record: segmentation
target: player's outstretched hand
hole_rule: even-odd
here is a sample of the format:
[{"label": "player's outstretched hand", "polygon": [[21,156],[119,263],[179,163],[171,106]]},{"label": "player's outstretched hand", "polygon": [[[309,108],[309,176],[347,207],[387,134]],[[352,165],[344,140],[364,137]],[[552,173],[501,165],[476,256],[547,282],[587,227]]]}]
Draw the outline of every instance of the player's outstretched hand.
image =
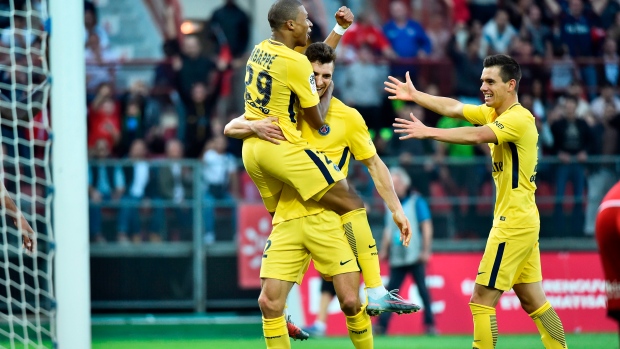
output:
[{"label": "player's outstretched hand", "polygon": [[352,24],[354,20],[354,16],[352,12],[348,7],[344,6],[343,6],[338,9],[338,10],[335,15],[335,18],[338,24],[342,27],[346,29],[347,28]]},{"label": "player's outstretched hand", "polygon": [[252,131],[261,139],[266,140],[272,143],[276,144],[280,144],[278,140],[286,141],[286,140],[280,127],[277,125],[278,119],[277,117],[270,117],[256,121],[250,123]]},{"label": "player's outstretched hand", "polygon": [[36,235],[29,224],[26,219],[22,215],[21,222],[21,227],[19,226],[17,220],[14,220],[15,224],[19,229],[21,228],[22,234],[22,243],[23,247],[26,251],[26,254],[31,255],[36,249]]},{"label": "player's outstretched hand", "polygon": [[403,246],[408,247],[411,237],[411,229],[410,222],[407,218],[403,211],[397,211],[392,214],[393,219],[400,231],[400,241],[402,242]]},{"label": "player's outstretched hand", "polygon": [[396,122],[392,124],[395,128],[395,133],[407,134],[399,137],[400,140],[413,139],[423,139],[427,138],[427,133],[428,127],[426,126],[418,119],[411,113],[410,116],[412,120],[409,120],[398,118],[395,119]]},{"label": "player's outstretched hand", "polygon": [[403,82],[392,76],[388,76],[389,81],[384,82],[386,92],[393,94],[387,98],[394,99],[406,101],[413,101],[412,94],[417,91],[412,82],[410,78],[409,72],[407,72],[405,77],[407,81]]}]

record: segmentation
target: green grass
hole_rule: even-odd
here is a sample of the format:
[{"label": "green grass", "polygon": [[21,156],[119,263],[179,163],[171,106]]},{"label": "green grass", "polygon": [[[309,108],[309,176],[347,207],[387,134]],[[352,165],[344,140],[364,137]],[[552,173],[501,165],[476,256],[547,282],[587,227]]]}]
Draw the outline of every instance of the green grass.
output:
[{"label": "green grass", "polygon": [[[240,325],[145,325],[93,326],[92,331],[93,342],[92,349],[168,349],[172,348],[195,349],[220,348],[229,349],[246,349],[265,348],[260,324],[244,324]],[[454,336],[442,335],[437,337],[419,336],[381,336],[375,337],[375,348],[398,349],[438,349],[471,348],[472,339],[470,335]],[[570,349],[619,349],[618,333],[611,333],[593,334],[587,334],[567,334],[567,340]],[[538,335],[504,335],[500,334],[496,349],[544,349]],[[347,337],[328,337],[326,338],[312,338],[306,342],[291,341],[293,349],[333,349],[354,348]],[[10,347],[0,338],[0,347]]]},{"label": "green grass", "polygon": [[[164,349],[174,348],[193,349],[216,348],[265,348],[263,338],[217,339],[184,339],[125,340],[121,341],[109,340],[97,340],[93,342],[93,349]],[[438,349],[471,348],[471,336],[439,336],[435,337],[417,336],[398,337],[394,336],[384,336],[375,338],[375,348],[404,349]],[[616,334],[574,334],[566,336],[570,349],[618,349],[618,338]],[[524,349],[543,348],[538,335],[500,335],[496,349]],[[331,337],[329,338],[315,338],[302,342],[292,342],[292,348],[307,349],[331,349],[354,348],[347,337]]]}]

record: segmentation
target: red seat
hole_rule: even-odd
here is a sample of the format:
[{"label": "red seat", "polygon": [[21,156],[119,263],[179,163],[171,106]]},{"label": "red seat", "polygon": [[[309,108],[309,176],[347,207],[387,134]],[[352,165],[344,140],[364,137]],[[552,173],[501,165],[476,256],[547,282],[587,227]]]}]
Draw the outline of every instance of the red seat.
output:
[{"label": "red seat", "polygon": [[488,181],[482,184],[480,193],[479,194],[479,200],[477,204],[477,212],[482,215],[492,213],[494,208],[493,201],[493,184]]},{"label": "red seat", "polygon": [[440,183],[436,182],[431,182],[429,186],[430,192],[430,197],[429,199],[431,211],[434,213],[447,213],[451,211],[451,206],[447,199],[447,196],[443,188]]}]

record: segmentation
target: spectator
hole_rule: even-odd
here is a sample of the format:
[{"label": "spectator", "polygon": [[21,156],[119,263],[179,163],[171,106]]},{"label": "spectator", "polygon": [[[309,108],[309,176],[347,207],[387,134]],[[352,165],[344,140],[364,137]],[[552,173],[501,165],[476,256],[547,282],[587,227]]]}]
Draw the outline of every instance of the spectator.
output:
[{"label": "spectator", "polygon": [[93,35],[97,36],[98,40],[97,44],[98,44],[103,51],[109,47],[109,39],[107,33],[98,23],[97,10],[93,2],[89,1],[84,1],[84,17],[85,35],[84,40],[86,44],[89,40],[89,38]]},{"label": "spectator", "polygon": [[[174,213],[176,224],[171,224],[167,229],[171,232],[170,241],[187,240],[191,235],[192,218],[190,209],[185,206],[187,200],[192,198],[193,190],[193,176],[191,167],[179,163],[183,158],[183,145],[178,139],[170,139],[166,145],[166,164],[159,168],[157,180],[158,180],[158,190],[159,196],[163,199],[165,204],[173,206],[172,212]],[[166,214],[163,209],[156,210],[155,216],[158,220],[156,226],[163,227]]]},{"label": "spectator", "polygon": [[[145,203],[147,191],[150,179],[150,166],[146,160],[147,150],[145,142],[141,139],[135,139],[131,144],[128,158],[132,160],[134,164],[123,167],[124,180],[127,185],[127,191],[123,197],[118,220],[118,242],[126,242],[130,239],[135,243],[142,242],[141,226],[139,210],[141,205]],[[152,241],[160,241],[157,234],[152,232],[156,230],[152,228],[148,238]]]},{"label": "spectator", "polygon": [[[594,236],[596,218],[599,206],[606,192],[613,186],[617,179],[615,173],[613,163],[595,163],[589,165],[587,180],[587,197],[585,213],[584,232],[587,235]],[[615,107],[614,103],[605,103],[603,117],[599,120],[595,120],[592,126],[592,134],[598,136],[593,138],[592,155],[619,155],[618,148],[619,144],[618,131],[620,124],[620,117],[618,114],[619,109]]]},{"label": "spectator", "polygon": [[[0,40],[3,46],[7,47],[11,47],[12,44],[14,48],[20,48],[25,50],[32,45],[36,41],[36,37],[32,31],[32,28],[28,27],[27,19],[24,16],[15,14],[13,17],[14,23],[14,29],[10,27],[2,30]],[[13,43],[10,42],[13,40]]]},{"label": "spectator", "polygon": [[118,62],[120,57],[115,53],[106,47],[103,47],[100,43],[100,38],[97,33],[93,32],[89,34],[85,50],[86,74],[87,89],[92,90],[103,83],[110,83],[112,74],[109,72],[116,67],[110,63],[114,63]]},{"label": "spectator", "polygon": [[615,87],[607,81],[601,86],[601,95],[593,100],[590,106],[591,112],[592,114],[599,122],[603,120],[607,105],[610,104],[614,107],[614,110],[620,111],[620,98],[617,96]]},{"label": "spectator", "polygon": [[573,221],[571,226],[583,226],[583,220],[582,197],[584,193],[585,177],[585,163],[593,140],[590,128],[584,120],[577,117],[577,100],[572,96],[566,96],[564,104],[564,114],[562,119],[554,122],[551,126],[554,142],[553,150],[560,160],[560,165],[557,169],[555,182],[556,186],[556,201],[555,208],[556,226],[555,235],[565,231],[565,218],[563,214],[563,204],[567,198],[564,197],[566,186],[569,181],[573,184],[573,194],[576,199],[571,217]]},{"label": "spectator", "polygon": [[543,82],[539,79],[534,79],[532,82],[532,109],[529,110],[537,117],[546,120],[547,116],[547,99],[543,87]]},{"label": "spectator", "polygon": [[[390,169],[395,191],[402,203],[404,212],[411,224],[411,240],[408,247],[403,246],[400,240],[400,231],[394,223],[390,211],[386,210],[384,231],[380,251],[380,259],[387,259],[389,255],[390,272],[389,289],[396,289],[401,286],[408,273],[414,280],[423,303],[425,333],[432,335],[437,334],[430,295],[426,283],[426,274],[425,270],[426,264],[431,259],[431,250],[433,231],[430,209],[426,201],[417,193],[411,190],[411,179],[404,169],[398,167]],[[391,313],[384,313],[380,315],[376,332],[381,334],[387,331]]]},{"label": "spectator", "polygon": [[450,27],[444,16],[435,13],[431,18],[427,28],[427,35],[430,41],[430,45],[432,49],[428,59],[437,60],[444,58],[446,56],[447,46],[450,41],[451,37]]},{"label": "spectator", "polygon": [[480,93],[479,86],[469,82],[478,80],[480,78],[479,73],[483,67],[483,60],[479,57],[480,39],[481,38],[469,35],[465,50],[460,50],[457,45],[456,36],[454,37],[449,46],[449,55],[454,65],[455,83],[454,92],[463,103],[480,104]]},{"label": "spectator", "polygon": [[164,19],[165,20],[163,30],[164,38],[164,42],[162,46],[162,50],[166,59],[156,66],[155,71],[153,85],[154,89],[160,90],[164,90],[176,85],[178,79],[176,70],[174,68],[173,64],[180,65],[180,48],[177,27],[175,19],[175,9],[173,5],[168,5],[165,10]]},{"label": "spectator", "polygon": [[[106,240],[102,232],[102,217],[101,206],[102,202],[112,200],[116,201],[121,198],[125,190],[125,182],[123,173],[120,167],[101,164],[97,164],[89,163],[88,175],[89,209],[89,226],[91,241],[103,244]],[[91,160],[104,160],[110,158],[111,150],[108,143],[105,140],[101,139],[95,143],[91,153]]]},{"label": "spectator", "polygon": [[186,151],[184,156],[191,158],[197,158],[200,154],[207,140],[211,138],[211,119],[210,106],[208,102],[208,90],[204,83],[197,83],[192,86],[191,95],[191,103],[187,105],[186,112],[186,121],[185,140],[184,142]]},{"label": "spectator", "polygon": [[617,1],[613,0],[590,0],[590,3],[592,10],[597,17],[599,25],[606,30],[610,28],[614,24],[616,14],[620,11],[620,5]]},{"label": "spectator", "polygon": [[103,84],[99,88],[97,95],[89,107],[88,116],[88,147],[92,147],[100,140],[106,141],[108,149],[113,149],[120,140],[120,117],[118,107],[118,103],[114,100],[111,87],[107,84]]},{"label": "spectator", "polygon": [[368,46],[364,45],[359,48],[358,54],[359,60],[346,67],[343,73],[342,97],[346,104],[357,109],[365,120],[368,127],[376,132],[380,129],[391,125],[391,121],[386,121],[381,112],[381,107],[384,100],[383,87],[382,83],[388,74],[386,65],[379,65],[374,63],[372,49]]},{"label": "spectator", "polygon": [[599,75],[604,78],[601,80],[609,82],[612,86],[618,86],[620,81],[620,59],[618,53],[617,42],[610,38],[606,38],[603,47],[603,61],[602,68],[603,72]]},{"label": "spectator", "polygon": [[607,31],[607,38],[617,42],[620,40],[620,12],[617,12],[614,17],[614,21]]},{"label": "spectator", "polygon": [[215,240],[215,210],[219,207],[232,208],[234,211],[235,203],[235,199],[239,197],[239,179],[237,175],[237,159],[232,155],[226,152],[227,144],[227,138],[220,133],[208,142],[202,159],[203,163],[203,177],[206,188],[204,199],[204,209],[203,213],[205,228],[204,242],[211,245]]},{"label": "spectator", "polygon": [[138,101],[131,101],[126,105],[121,124],[121,134],[117,154],[122,157],[127,155],[132,145],[135,141],[144,137],[145,133],[143,116]]},{"label": "spectator", "polygon": [[513,26],[509,22],[508,14],[504,9],[499,9],[494,18],[486,23],[482,29],[481,54],[484,56],[494,54],[507,54],[512,40],[517,36],[517,32]]},{"label": "spectator", "polygon": [[[569,5],[567,9],[563,11],[560,17],[562,40],[567,46],[571,57],[577,59],[589,58],[595,56],[594,45],[592,39],[592,33],[593,25],[590,17],[585,13],[583,0],[569,0]],[[590,64],[580,64],[580,72],[587,89],[589,99],[593,99],[596,92],[597,79],[595,67]]]},{"label": "spectator", "polygon": [[220,91],[217,103],[218,107],[218,115],[224,116],[234,111],[242,114],[243,102],[242,104],[245,88],[244,80],[247,57],[248,44],[250,35],[250,20],[244,11],[241,10],[234,0],[226,0],[225,5],[215,10],[211,18],[210,24],[211,30],[215,34],[218,53],[218,62],[219,68],[222,72],[220,80]]},{"label": "spectator", "polygon": [[[584,92],[583,87],[580,81],[574,80],[570,85],[566,91],[566,95],[571,96],[578,101],[576,112],[577,117],[585,119],[591,115],[591,108],[590,104],[586,98]],[[564,95],[559,97],[558,101],[561,106],[564,106],[565,98]]]},{"label": "spectator", "polygon": [[534,54],[541,57],[548,57],[552,54],[551,50],[547,50],[550,45],[551,35],[551,29],[543,23],[541,9],[535,5],[531,5],[527,11],[527,16],[523,18],[522,24],[520,28],[522,32],[525,32],[530,39],[534,50]]},{"label": "spectator", "polygon": [[[390,3],[390,14],[392,19],[383,26],[383,32],[389,41],[391,46],[398,58],[409,59],[425,57],[431,54],[431,42],[424,29],[420,24],[409,17],[409,12],[404,2],[397,0]],[[400,64],[391,66],[391,76],[404,76],[408,69],[412,75],[412,79],[415,79],[415,69],[409,66]]]},{"label": "spectator", "polygon": [[495,16],[498,10],[498,0],[469,0],[468,2],[469,10],[472,20],[476,20],[482,23],[486,23]]},{"label": "spectator", "polygon": [[356,16],[356,21],[346,31],[341,40],[341,46],[344,53],[342,56],[345,61],[352,62],[357,61],[357,52],[362,46],[366,46],[370,48],[375,58],[395,58],[396,56],[391,46],[389,41],[379,27],[372,22],[372,13],[366,12]]},{"label": "spectator", "polygon": [[509,1],[505,2],[505,8],[509,15],[509,20],[511,24],[515,28],[521,28],[526,20],[529,10],[535,5],[533,0],[517,0],[515,1]]}]

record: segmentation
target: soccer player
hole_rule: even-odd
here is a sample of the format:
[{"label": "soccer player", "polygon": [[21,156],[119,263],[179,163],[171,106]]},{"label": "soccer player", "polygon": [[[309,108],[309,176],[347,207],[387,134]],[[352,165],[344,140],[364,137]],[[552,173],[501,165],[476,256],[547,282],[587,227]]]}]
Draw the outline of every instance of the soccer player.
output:
[{"label": "soccer player", "polygon": [[[415,310],[412,305],[404,303],[385,289],[380,278],[378,255],[375,242],[372,237],[363,202],[355,192],[350,189],[338,165],[307,143],[297,125],[300,118],[315,130],[330,128],[318,111],[319,97],[311,64],[305,56],[295,51],[295,47],[306,45],[312,23],[307,18],[307,12],[298,0],[278,0],[270,8],[268,17],[273,37],[258,44],[251,53],[246,69],[245,117],[249,120],[262,120],[269,117],[276,117],[285,139],[279,146],[254,135],[244,138],[242,156],[245,168],[257,187],[268,211],[275,212],[283,187],[287,185],[295,189],[304,201],[312,199],[341,216],[342,224],[352,235],[371,237],[357,244],[357,259],[364,273],[368,295],[373,301],[371,305],[378,305],[377,310],[400,310],[404,307]],[[408,221],[402,210],[394,212],[394,221],[404,234],[404,243],[407,244],[410,237]],[[325,41],[339,38],[344,29],[339,23]],[[337,13],[336,20],[346,26],[350,24]],[[262,288],[278,287],[267,283]]]},{"label": "soccer player", "polygon": [[473,348],[494,349],[498,335],[495,308],[503,292],[513,288],[521,303],[522,307],[534,321],[541,335],[545,348],[567,348],[562,323],[547,299],[543,290],[538,240],[539,236],[540,220],[534,196],[537,159],[537,131],[534,118],[530,112],[519,104],[517,94],[521,73],[520,67],[514,59],[505,55],[492,55],[484,59],[480,90],[484,95],[484,105],[465,105],[454,99],[434,96],[416,90],[408,74],[404,83],[391,76],[385,83],[385,90],[392,94],[389,98],[414,102],[441,115],[463,119],[480,127],[464,127],[445,129],[427,127],[411,114],[412,120],[396,119],[395,132],[404,134],[400,139],[430,139],[457,144],[473,144],[488,143],[492,159],[492,174],[497,190],[493,224],[487,242],[484,254],[480,263],[471,300],[469,304],[473,316],[474,328]]},{"label": "soccer player", "polygon": [[599,207],[595,231],[606,282],[608,316],[619,322],[619,336],[620,334],[620,254],[617,252],[620,251],[620,181],[609,190]]},{"label": "soccer player", "polygon": [[[346,224],[344,233],[339,216],[313,200],[305,201],[295,189],[289,186],[284,186],[277,205],[273,221],[274,227],[266,246],[261,271],[263,285],[259,302],[265,318],[281,317],[287,295],[294,282],[301,282],[311,255],[319,272],[325,276],[333,276],[334,287],[346,318],[350,336],[356,348],[372,348],[372,333],[370,319],[360,301],[357,289],[359,284],[359,274],[356,261],[359,257],[357,237]],[[307,139],[329,158],[339,159],[338,165],[346,175],[351,154],[367,165],[379,191],[393,213],[403,210],[392,186],[390,175],[385,165],[378,156],[362,117],[357,111],[346,106],[336,98],[331,98],[324,127],[317,131],[302,120],[299,124],[302,136]],[[254,134],[275,144],[285,145],[283,132],[269,120],[247,121],[242,116],[234,120],[226,126],[225,133],[230,137],[243,138]],[[314,69],[318,94],[323,95],[330,86],[334,68],[335,53],[333,49],[324,43],[314,43],[308,47],[306,54]],[[419,311],[419,306],[407,305],[396,295],[389,294],[396,304],[401,303],[405,305],[392,309],[400,312]],[[377,312],[381,310],[369,295],[370,302]],[[375,244],[371,234],[364,244]],[[266,339],[271,335],[264,326]],[[265,286],[268,282],[275,286],[270,289]],[[283,328],[276,335],[284,336]]]}]

